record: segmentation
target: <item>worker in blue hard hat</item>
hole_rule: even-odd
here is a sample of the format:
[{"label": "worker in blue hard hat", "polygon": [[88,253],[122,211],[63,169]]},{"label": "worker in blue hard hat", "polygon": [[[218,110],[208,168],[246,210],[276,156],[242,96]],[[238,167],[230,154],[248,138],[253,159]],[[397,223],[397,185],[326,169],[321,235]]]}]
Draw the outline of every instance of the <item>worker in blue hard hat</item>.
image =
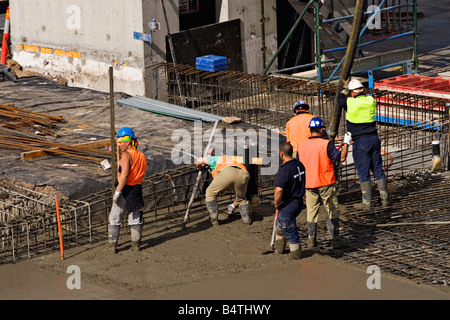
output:
[{"label": "worker in blue hard hat", "polygon": [[108,236],[108,242],[112,248],[114,253],[116,253],[119,234],[123,214],[128,211],[128,224],[131,230],[132,250],[139,251],[142,234],[143,220],[143,216],[140,209],[144,207],[144,203],[142,191],[142,182],[146,172],[147,166],[147,161],[145,155],[141,152],[137,150],[138,146],[138,142],[133,130],[128,127],[122,127],[117,134],[117,143],[121,154],[118,169],[118,181],[115,192],[113,196],[113,204],[109,215]]},{"label": "worker in blue hard hat", "polygon": [[330,140],[322,137],[323,132],[325,129],[322,119],[315,117],[310,120],[309,127],[312,136],[298,145],[298,160],[305,166],[305,178],[307,219],[308,237],[307,244],[309,249],[316,247],[316,232],[320,205],[322,202],[327,213],[327,218],[326,223],[332,242],[334,248],[344,247],[347,243],[346,239],[342,238],[339,233],[339,220],[340,214],[337,195],[336,179],[334,169],[334,162],[345,162],[347,155],[349,146],[351,142],[351,133],[346,133],[344,138],[342,150],[338,150]]},{"label": "worker in blue hard hat", "polygon": [[358,173],[362,196],[362,202],[353,206],[357,209],[366,210],[371,209],[372,187],[371,171],[373,172],[380,194],[381,202],[384,207],[392,205],[388,192],[386,177],[383,171],[383,166],[381,152],[381,143],[377,132],[377,128],[375,120],[376,102],[374,98],[370,95],[365,95],[363,83],[356,79],[349,79],[344,82],[343,90],[338,94],[337,99],[338,104],[346,111],[346,125],[349,132],[351,132],[353,141],[352,150],[355,167]]},{"label": "worker in blue hard hat", "polygon": [[293,156],[295,159],[297,151],[297,147],[299,143],[304,141],[309,138],[311,134],[308,126],[310,121],[314,116],[309,113],[310,105],[303,100],[299,100],[294,104],[293,111],[295,116],[290,119],[286,124],[286,141],[293,146]]}]

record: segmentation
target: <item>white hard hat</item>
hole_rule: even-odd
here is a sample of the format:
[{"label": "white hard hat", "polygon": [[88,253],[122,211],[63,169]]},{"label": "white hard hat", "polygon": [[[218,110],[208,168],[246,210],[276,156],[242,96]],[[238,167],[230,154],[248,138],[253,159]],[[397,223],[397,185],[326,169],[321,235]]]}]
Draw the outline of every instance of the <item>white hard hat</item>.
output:
[{"label": "white hard hat", "polygon": [[354,90],[359,88],[363,88],[363,86],[359,80],[354,79],[349,82],[348,89],[350,90]]}]

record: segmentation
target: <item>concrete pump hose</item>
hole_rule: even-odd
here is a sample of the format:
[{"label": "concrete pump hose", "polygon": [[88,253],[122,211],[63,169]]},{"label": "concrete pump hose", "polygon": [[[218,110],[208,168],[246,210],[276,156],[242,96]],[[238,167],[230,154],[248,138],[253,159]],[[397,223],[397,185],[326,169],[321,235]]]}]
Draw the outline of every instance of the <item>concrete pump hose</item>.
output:
[{"label": "concrete pump hose", "polygon": [[338,84],[337,89],[336,97],[332,114],[332,118],[331,122],[329,126],[329,137],[330,141],[334,141],[338,131],[341,114],[341,108],[337,102],[337,94],[342,90],[344,81],[350,77],[351,71],[359,40],[359,35],[364,15],[364,0],[357,0],[356,2],[351,34],[349,40],[346,52],[346,56],[342,66],[342,70]]}]

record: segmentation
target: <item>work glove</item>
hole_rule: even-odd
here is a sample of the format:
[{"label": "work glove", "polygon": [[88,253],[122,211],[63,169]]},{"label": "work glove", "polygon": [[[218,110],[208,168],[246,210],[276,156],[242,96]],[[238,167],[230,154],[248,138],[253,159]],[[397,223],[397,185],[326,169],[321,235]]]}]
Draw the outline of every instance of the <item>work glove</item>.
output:
[{"label": "work glove", "polygon": [[348,90],[350,79],[349,77],[348,79],[344,80],[343,85],[343,89],[347,89]]},{"label": "work glove", "polygon": [[227,208],[227,211],[228,215],[232,215],[234,213],[235,209],[236,208],[232,205],[234,204],[229,204]]},{"label": "work glove", "polygon": [[349,132],[345,133],[343,143],[349,145],[351,144],[352,138],[351,134],[352,133]]},{"label": "work glove", "polygon": [[342,88],[341,93],[345,94],[343,95],[348,95],[349,91],[348,88],[350,80],[350,78],[349,78],[345,80],[344,79],[343,86],[343,90]]},{"label": "work glove", "polygon": [[121,194],[121,193],[120,191],[116,191],[114,194],[113,198],[113,202],[116,203],[117,203],[119,198]]}]

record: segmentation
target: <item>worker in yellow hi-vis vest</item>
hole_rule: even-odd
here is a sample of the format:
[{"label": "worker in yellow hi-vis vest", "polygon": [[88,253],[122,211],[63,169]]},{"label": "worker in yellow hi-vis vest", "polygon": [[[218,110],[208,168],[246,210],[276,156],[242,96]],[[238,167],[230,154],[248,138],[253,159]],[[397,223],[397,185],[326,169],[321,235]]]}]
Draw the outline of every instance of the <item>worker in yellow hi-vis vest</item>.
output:
[{"label": "worker in yellow hi-vis vest", "polygon": [[239,210],[244,223],[251,224],[250,207],[249,202],[246,197],[248,181],[250,180],[250,175],[245,166],[236,162],[232,158],[225,156],[210,156],[208,157],[201,157],[197,159],[196,164],[197,169],[201,169],[204,166],[208,166],[211,171],[213,178],[213,180],[206,190],[206,204],[212,225],[218,225],[218,219],[217,196],[220,192],[229,188],[234,188],[235,198],[234,202],[230,206],[234,207],[239,206]]},{"label": "worker in yellow hi-vis vest", "polygon": [[353,141],[353,156],[354,162],[359,178],[362,196],[362,202],[354,205],[355,209],[366,210],[371,210],[372,188],[372,179],[370,173],[372,171],[377,183],[383,208],[392,205],[392,201],[388,193],[386,177],[383,171],[383,165],[381,153],[381,143],[377,132],[377,128],[375,120],[376,102],[372,96],[364,94],[364,87],[360,81],[356,79],[351,80],[349,79],[345,81],[343,89],[337,96],[337,101],[342,108],[346,111],[346,122],[347,130],[351,133]]}]

